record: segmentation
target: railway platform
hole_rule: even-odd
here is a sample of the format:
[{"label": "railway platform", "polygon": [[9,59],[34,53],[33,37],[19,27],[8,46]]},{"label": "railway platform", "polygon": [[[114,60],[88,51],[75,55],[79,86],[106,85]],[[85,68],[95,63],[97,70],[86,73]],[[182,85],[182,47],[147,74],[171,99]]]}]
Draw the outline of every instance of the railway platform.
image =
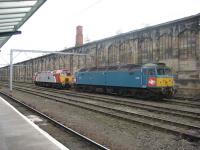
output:
[{"label": "railway platform", "polygon": [[1,97],[0,98],[0,150],[68,150],[68,148],[67,148],[41,129],[27,118]]}]

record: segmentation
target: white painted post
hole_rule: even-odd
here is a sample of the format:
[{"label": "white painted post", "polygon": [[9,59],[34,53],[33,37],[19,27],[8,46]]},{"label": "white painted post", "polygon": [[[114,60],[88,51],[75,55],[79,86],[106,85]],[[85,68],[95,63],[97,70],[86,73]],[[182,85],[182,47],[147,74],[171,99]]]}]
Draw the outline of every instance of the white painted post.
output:
[{"label": "white painted post", "polygon": [[10,53],[10,94],[12,97],[12,81],[13,77],[12,79],[13,70],[12,72],[13,68],[13,50],[11,50]]}]

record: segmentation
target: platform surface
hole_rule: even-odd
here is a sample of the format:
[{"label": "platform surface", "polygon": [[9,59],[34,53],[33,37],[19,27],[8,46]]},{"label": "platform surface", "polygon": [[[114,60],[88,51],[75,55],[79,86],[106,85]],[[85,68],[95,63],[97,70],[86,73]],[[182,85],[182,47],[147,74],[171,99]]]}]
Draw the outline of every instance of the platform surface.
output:
[{"label": "platform surface", "polygon": [[0,150],[68,150],[67,148],[57,141],[52,137],[29,120],[28,118],[23,115],[7,102],[4,99],[0,97]]}]

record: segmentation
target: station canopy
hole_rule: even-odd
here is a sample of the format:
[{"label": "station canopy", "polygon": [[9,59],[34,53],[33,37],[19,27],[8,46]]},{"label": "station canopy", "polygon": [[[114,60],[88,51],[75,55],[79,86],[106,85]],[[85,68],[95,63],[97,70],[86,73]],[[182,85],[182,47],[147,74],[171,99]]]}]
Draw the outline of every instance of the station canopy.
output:
[{"label": "station canopy", "polygon": [[21,32],[17,30],[34,14],[37,10],[46,0],[0,0],[0,48],[9,40],[12,35],[18,34],[22,33]]}]

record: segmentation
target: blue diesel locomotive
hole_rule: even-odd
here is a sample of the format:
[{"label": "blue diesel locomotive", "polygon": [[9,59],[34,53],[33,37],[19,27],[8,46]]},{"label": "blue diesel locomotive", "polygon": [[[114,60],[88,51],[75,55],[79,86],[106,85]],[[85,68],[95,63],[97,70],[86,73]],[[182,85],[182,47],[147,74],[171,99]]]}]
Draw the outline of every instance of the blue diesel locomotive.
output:
[{"label": "blue diesel locomotive", "polygon": [[171,72],[171,69],[164,64],[152,64],[138,65],[130,64],[118,66],[112,66],[96,68],[85,68],[78,71],[75,75],[76,81],[75,85],[78,90],[91,92],[100,91],[106,93],[116,93],[120,95],[132,96],[140,98],[155,98],[155,97],[159,98],[172,97],[175,93],[174,82],[174,78]]}]

